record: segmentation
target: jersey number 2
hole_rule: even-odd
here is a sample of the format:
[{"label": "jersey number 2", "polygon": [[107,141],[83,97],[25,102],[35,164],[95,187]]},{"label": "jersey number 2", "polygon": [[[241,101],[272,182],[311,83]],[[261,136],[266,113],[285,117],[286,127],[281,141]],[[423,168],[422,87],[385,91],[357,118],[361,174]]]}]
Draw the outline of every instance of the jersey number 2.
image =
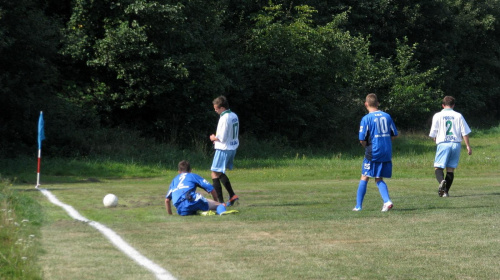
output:
[{"label": "jersey number 2", "polygon": [[453,135],[453,132],[451,131],[452,129],[452,122],[448,120],[445,124],[447,128],[446,133],[446,135]]}]

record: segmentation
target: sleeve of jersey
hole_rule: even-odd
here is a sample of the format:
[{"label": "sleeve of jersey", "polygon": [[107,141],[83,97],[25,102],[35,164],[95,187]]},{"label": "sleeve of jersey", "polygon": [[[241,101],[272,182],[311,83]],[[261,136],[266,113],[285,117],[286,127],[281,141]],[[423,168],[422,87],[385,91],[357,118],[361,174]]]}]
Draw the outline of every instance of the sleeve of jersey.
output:
[{"label": "sleeve of jersey", "polygon": [[391,136],[398,136],[398,132],[396,127],[393,121],[392,120],[391,118]]},{"label": "sleeve of jersey", "polygon": [[364,118],[361,120],[359,132],[359,137],[358,137],[360,141],[366,141],[366,138],[368,127],[365,122],[365,118]]},{"label": "sleeve of jersey", "polygon": [[197,183],[200,185],[201,189],[202,188],[209,193],[213,190],[213,186],[205,179],[198,175],[195,175]]},{"label": "sleeve of jersey", "polygon": [[429,137],[434,138],[437,136],[438,128],[439,128],[439,124],[437,120],[437,115],[434,115],[432,122],[432,125],[429,133]]},{"label": "sleeve of jersey", "polygon": [[167,193],[166,198],[172,199],[172,192],[174,181],[172,181],[170,185]]},{"label": "sleeve of jersey", "polygon": [[227,141],[228,128],[228,124],[226,116],[222,117],[221,118],[218,125],[216,135],[217,139],[219,139],[219,141],[223,143]]},{"label": "sleeve of jersey", "polygon": [[462,131],[461,130],[462,136],[463,136],[467,135],[471,133],[471,130],[467,123],[463,117],[462,115],[461,117],[461,123],[462,123],[461,127]]}]

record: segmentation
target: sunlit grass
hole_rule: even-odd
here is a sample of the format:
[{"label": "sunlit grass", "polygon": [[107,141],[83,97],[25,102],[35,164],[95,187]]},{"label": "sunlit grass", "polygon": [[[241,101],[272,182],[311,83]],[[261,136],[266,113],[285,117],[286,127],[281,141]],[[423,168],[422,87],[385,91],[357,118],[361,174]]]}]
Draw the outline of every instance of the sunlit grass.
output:
[{"label": "sunlit grass", "polygon": [[[181,158],[193,162],[193,171],[209,179],[211,157],[201,153],[183,151],[168,159],[145,162],[108,158],[48,159],[42,169],[42,186],[89,219],[103,223],[114,230],[139,251],[181,279],[220,279],[229,275],[233,279],[493,279],[500,274],[497,258],[498,251],[499,207],[500,134],[480,131],[470,137],[474,155],[469,156],[464,152],[448,199],[439,198],[432,165],[436,145],[424,135],[402,134],[394,143],[393,178],[386,181],[396,208],[388,213],[380,213],[381,200],[374,182],[369,183],[363,211],[357,213],[350,211],[354,205],[363,151],[358,145],[343,153],[336,151],[306,151],[276,150],[272,155],[253,158],[243,151],[236,156],[235,169],[228,174],[241,201],[239,215],[219,217],[167,217],[163,202],[168,185],[175,174],[175,165]],[[22,173],[2,194],[5,202],[1,209],[14,209],[15,217],[3,216],[2,225],[13,219],[31,221],[16,232],[9,230],[7,236],[24,235],[12,238],[11,246],[33,233],[43,248],[43,253],[35,246],[27,260],[40,260],[29,267],[39,268],[44,279],[151,279],[152,275],[119,252],[99,233],[84,223],[73,221],[63,210],[47,201],[34,187],[35,174]],[[119,198],[118,208],[104,208],[102,198],[108,193],[115,193]],[[23,170],[25,161],[18,159],[4,171]],[[10,206],[7,196],[24,197],[16,202],[20,209]],[[46,214],[43,225],[35,212]],[[35,232],[40,225],[42,238]],[[7,257],[12,263],[18,257]],[[16,253],[23,260],[24,252]]]}]

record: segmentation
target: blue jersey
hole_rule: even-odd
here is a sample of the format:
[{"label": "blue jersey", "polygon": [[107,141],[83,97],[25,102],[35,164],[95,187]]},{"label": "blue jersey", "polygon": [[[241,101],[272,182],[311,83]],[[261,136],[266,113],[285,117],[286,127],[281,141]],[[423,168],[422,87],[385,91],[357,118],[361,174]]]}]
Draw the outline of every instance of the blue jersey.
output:
[{"label": "blue jersey", "polygon": [[367,114],[361,119],[359,134],[359,140],[368,142],[365,148],[365,158],[370,161],[379,162],[388,162],[392,160],[392,136],[397,136],[398,134],[395,124],[389,114],[381,111],[376,111]]},{"label": "blue jersey", "polygon": [[201,195],[196,193],[196,188],[199,187],[210,193],[213,189],[213,186],[206,180],[200,176],[196,174],[192,173],[181,173],[174,178],[171,183],[166,197],[170,199],[173,203],[176,208],[182,203],[185,202],[189,203],[190,202],[194,203],[199,200]]}]

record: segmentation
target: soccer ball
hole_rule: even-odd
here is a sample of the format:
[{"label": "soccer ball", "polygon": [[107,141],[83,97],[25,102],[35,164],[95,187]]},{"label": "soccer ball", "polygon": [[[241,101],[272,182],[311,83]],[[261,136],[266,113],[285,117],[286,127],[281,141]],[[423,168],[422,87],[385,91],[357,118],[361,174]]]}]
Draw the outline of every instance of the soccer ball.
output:
[{"label": "soccer ball", "polygon": [[116,195],[112,194],[107,194],[103,199],[103,203],[105,207],[116,207],[118,203],[118,197]]}]

